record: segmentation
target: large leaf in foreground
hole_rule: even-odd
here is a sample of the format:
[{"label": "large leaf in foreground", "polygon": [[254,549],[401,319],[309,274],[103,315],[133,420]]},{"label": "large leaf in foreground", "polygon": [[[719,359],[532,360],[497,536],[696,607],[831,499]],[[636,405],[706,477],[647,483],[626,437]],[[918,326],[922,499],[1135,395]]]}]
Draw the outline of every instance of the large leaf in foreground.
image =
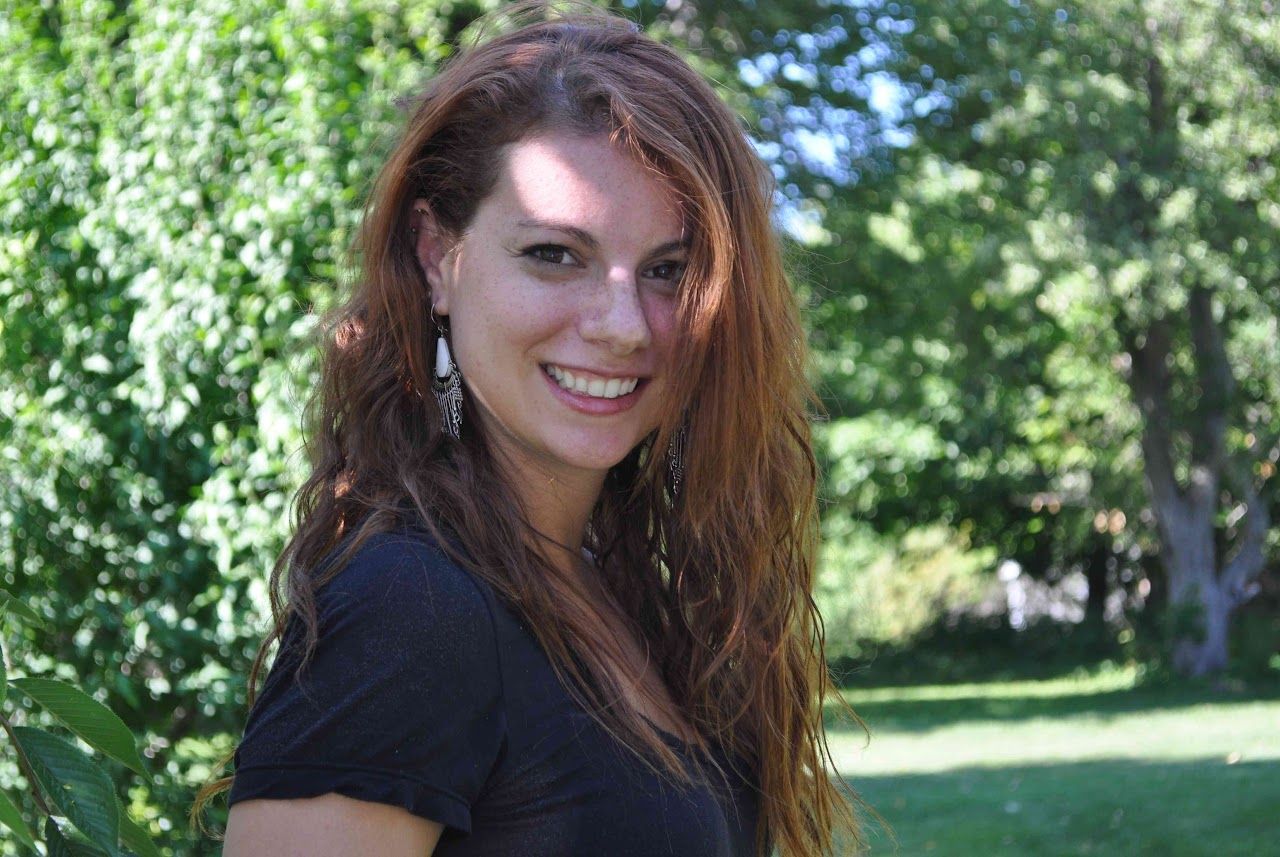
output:
[{"label": "large leaf in foreground", "polygon": [[15,726],[13,732],[22,751],[26,754],[39,785],[53,804],[91,841],[112,855],[116,854],[120,828],[117,798],[108,775],[86,754],[68,740],[33,727]]},{"label": "large leaf in foreground", "polygon": [[35,841],[33,833],[23,820],[19,809],[4,792],[0,792],[0,823],[13,832],[17,839],[35,851]]},{"label": "large leaf in foreground", "polygon": [[117,798],[117,804],[120,823],[120,834],[122,843],[140,857],[162,857],[161,853],[145,830],[131,819]]},{"label": "large leaf in foreground", "polygon": [[24,693],[92,747],[120,762],[138,774],[147,775],[137,750],[134,737],[122,720],[110,709],[74,686],[58,680],[34,677],[12,679],[9,684]]},{"label": "large leaf in foreground", "polygon": [[74,838],[60,829],[52,817],[46,818],[45,835],[49,857],[103,857],[107,853],[89,843]]}]

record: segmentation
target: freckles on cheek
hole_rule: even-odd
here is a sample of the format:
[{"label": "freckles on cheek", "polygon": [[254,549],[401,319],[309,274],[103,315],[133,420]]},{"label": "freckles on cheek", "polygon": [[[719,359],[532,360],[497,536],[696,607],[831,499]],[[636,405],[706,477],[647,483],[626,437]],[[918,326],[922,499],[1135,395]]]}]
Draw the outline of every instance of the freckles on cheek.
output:
[{"label": "freckles on cheek", "polygon": [[672,299],[660,299],[654,300],[648,308],[646,316],[655,344],[659,346],[661,350],[668,352],[672,350],[678,334],[679,325],[676,302]]},{"label": "freckles on cheek", "polygon": [[490,304],[486,321],[487,335],[495,348],[507,348],[528,349],[540,346],[552,338],[563,328],[570,325],[553,300],[537,300],[533,296],[517,295],[508,295],[497,299]]}]

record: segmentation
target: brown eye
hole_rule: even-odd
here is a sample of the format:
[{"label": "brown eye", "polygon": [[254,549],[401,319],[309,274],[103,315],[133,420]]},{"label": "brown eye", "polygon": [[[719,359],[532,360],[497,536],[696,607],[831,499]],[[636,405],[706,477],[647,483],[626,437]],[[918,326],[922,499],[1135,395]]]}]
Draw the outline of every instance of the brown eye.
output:
[{"label": "brown eye", "polygon": [[569,254],[568,249],[559,245],[545,244],[531,246],[522,251],[522,255],[529,257],[537,261],[553,265],[563,265],[565,257]]},{"label": "brown eye", "polygon": [[669,261],[658,264],[649,270],[649,275],[653,276],[658,279],[672,281],[678,281],[683,275],[685,268],[684,263],[673,261]]}]

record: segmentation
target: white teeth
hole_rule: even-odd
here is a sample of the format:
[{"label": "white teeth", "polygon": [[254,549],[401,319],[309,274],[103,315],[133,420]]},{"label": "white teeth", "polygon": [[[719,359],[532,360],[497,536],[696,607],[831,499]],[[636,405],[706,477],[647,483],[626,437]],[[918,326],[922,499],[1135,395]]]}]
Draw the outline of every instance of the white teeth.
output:
[{"label": "white teeth", "polygon": [[599,379],[588,380],[587,378],[575,376],[569,371],[548,363],[546,369],[549,375],[554,378],[561,387],[582,394],[598,398],[610,399],[633,392],[638,384],[639,378],[621,379],[615,378],[607,380]]}]

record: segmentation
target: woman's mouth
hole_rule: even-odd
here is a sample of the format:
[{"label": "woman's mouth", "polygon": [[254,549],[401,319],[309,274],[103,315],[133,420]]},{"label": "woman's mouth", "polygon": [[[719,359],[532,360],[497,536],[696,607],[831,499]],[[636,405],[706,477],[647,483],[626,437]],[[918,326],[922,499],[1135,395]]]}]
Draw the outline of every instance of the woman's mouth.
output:
[{"label": "woman's mouth", "polygon": [[588,375],[580,371],[576,374],[553,364],[544,364],[542,368],[564,390],[594,398],[613,399],[626,395],[634,391],[641,380],[637,377],[625,378],[606,378]]},{"label": "woman's mouth", "polygon": [[595,416],[602,416],[620,413],[629,409],[638,401],[650,379],[637,376],[629,377],[605,377],[568,369],[551,364],[541,364],[541,370],[553,394],[563,403],[577,412]]}]

